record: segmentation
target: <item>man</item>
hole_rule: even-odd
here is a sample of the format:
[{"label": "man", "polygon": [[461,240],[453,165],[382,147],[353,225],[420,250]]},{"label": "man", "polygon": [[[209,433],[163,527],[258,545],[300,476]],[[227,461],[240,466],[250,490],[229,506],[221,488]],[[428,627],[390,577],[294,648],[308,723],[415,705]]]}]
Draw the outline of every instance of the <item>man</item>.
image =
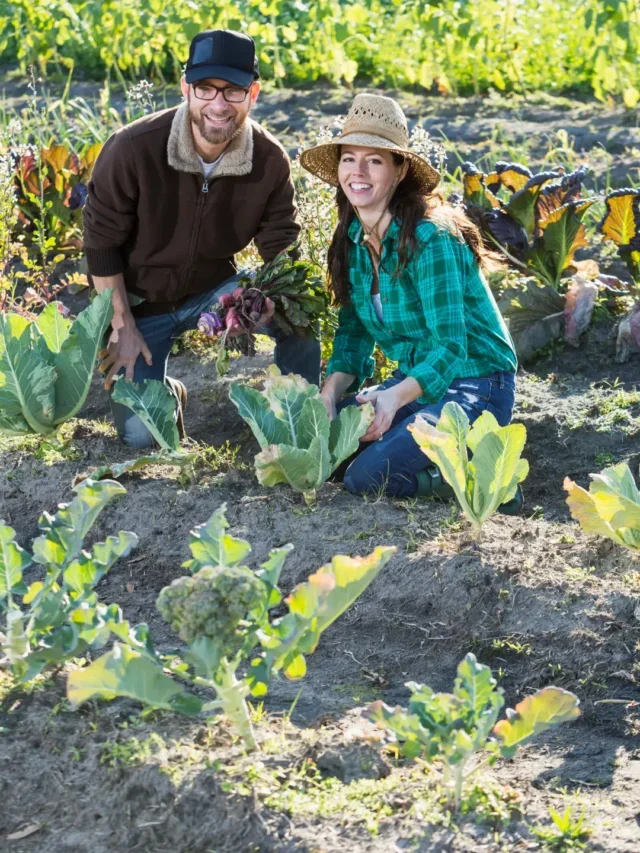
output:
[{"label": "man", "polygon": [[[252,38],[226,29],[201,32],[193,39],[181,87],[185,102],[181,106],[147,116],[117,131],[106,143],[95,165],[84,212],[84,243],[89,271],[96,290],[113,289],[114,318],[100,369],[106,373],[105,388],[110,389],[117,373],[139,382],[148,378],[166,380],[178,398],[178,419],[187,393],[182,384],[166,377],[166,365],[172,342],[185,330],[195,328],[200,313],[238,285],[234,256],[254,240],[265,263],[295,242],[300,229],[295,220],[294,193],[287,154],[277,141],[248,116],[260,92],[258,63]],[[296,372],[318,385],[320,368],[320,346],[316,340],[285,335],[269,326],[274,306],[269,300],[259,324],[276,339],[275,362],[283,372]],[[118,434],[127,444],[140,449],[154,443],[145,425],[128,408],[112,403]]]}]

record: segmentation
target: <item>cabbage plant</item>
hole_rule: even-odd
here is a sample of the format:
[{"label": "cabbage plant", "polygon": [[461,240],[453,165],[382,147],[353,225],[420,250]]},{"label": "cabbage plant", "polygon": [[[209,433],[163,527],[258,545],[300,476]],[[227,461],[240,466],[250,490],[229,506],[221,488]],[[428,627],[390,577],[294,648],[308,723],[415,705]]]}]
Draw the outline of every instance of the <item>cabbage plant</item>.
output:
[{"label": "cabbage plant", "polygon": [[564,481],[564,489],[568,492],[567,503],[574,519],[578,521],[586,534],[595,534],[605,537],[637,554],[640,553],[640,495],[631,472],[626,464],[622,463],[605,469],[599,474],[590,474],[592,480],[588,492],[567,477]]},{"label": "cabbage plant", "polygon": [[[295,588],[286,599],[288,614],[271,620],[268,612],[284,599],[277,583],[292,544],[271,551],[267,560],[254,571],[242,564],[251,549],[248,541],[230,536],[223,504],[206,523],[191,531],[189,548],[193,557],[182,565],[189,573],[162,590],[156,604],[162,617],[172,626],[186,647],[177,653],[157,654],[143,625],[127,638],[120,632],[112,650],[85,668],[69,673],[67,698],[76,705],[94,698],[112,699],[121,695],[135,699],[149,707],[178,711],[191,716],[220,709],[232,723],[248,749],[255,749],[256,743],[247,704],[247,696],[264,696],[272,675],[281,671],[292,681],[306,675],[305,655],[315,652],[320,636],[365,590],[396,550],[391,547],[378,547],[367,557],[336,556]],[[185,689],[184,682],[214,691],[216,698],[212,702]]]},{"label": "cabbage plant", "polygon": [[580,715],[578,698],[572,693],[553,686],[546,687],[528,696],[506,713],[506,719],[497,720],[504,703],[502,690],[498,688],[489,667],[478,662],[470,652],[457,667],[457,675],[452,693],[437,693],[426,685],[410,682],[406,685],[412,694],[408,709],[390,707],[380,701],[374,702],[367,710],[368,718],[387,731],[399,745],[402,754],[411,759],[420,758],[428,762],[437,761],[443,766],[444,783],[456,811],[460,809],[465,779],[478,767],[470,769],[469,762],[481,750],[488,752],[486,763],[493,763],[499,757],[512,757],[518,749],[538,734],[563,722],[575,719]]},{"label": "cabbage plant", "polygon": [[231,385],[230,398],[251,429],[261,448],[255,459],[256,474],[260,483],[270,486],[285,482],[303,495],[308,506],[316,504],[316,491],[338,466],[358,449],[360,438],[374,418],[374,411],[371,405],[345,407],[334,420],[330,421],[319,395],[319,389],[296,374],[281,375],[277,367],[272,366],[262,392],[236,383]]},{"label": "cabbage plant", "polygon": [[0,431],[11,434],[39,433],[45,435],[55,432],[60,424],[75,416],[85,402],[90,386],[97,354],[112,317],[111,289],[100,294],[72,322],[61,314],[61,303],[51,302],[34,321],[18,313],[0,314]]},{"label": "cabbage plant", "polygon": [[484,523],[501,505],[514,497],[519,483],[528,475],[528,461],[520,458],[526,439],[526,430],[523,424],[511,424],[502,428],[490,411],[484,411],[471,427],[467,415],[456,402],[448,402],[443,408],[441,416],[435,428],[420,414],[408,428],[421,449],[431,461],[437,465],[446,481],[452,488],[462,510],[472,523],[478,536]]}]

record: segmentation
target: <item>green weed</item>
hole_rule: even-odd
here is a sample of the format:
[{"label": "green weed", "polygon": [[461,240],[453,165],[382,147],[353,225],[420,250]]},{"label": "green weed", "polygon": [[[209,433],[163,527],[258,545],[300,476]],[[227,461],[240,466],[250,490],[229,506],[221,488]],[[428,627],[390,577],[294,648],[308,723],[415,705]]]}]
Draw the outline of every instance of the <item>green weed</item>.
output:
[{"label": "green weed", "polygon": [[133,737],[125,741],[108,741],[104,744],[99,757],[99,763],[104,764],[111,768],[125,767],[145,763],[160,750],[166,747],[166,743],[159,734],[153,732],[149,737],[143,740]]},{"label": "green weed", "polygon": [[545,849],[554,853],[564,853],[568,851],[581,850],[585,848],[585,843],[592,834],[592,829],[587,826],[584,810],[580,815],[576,816],[572,807],[568,806],[561,814],[552,807],[548,808],[553,823],[551,827],[540,825],[531,827],[533,833],[543,844]]}]

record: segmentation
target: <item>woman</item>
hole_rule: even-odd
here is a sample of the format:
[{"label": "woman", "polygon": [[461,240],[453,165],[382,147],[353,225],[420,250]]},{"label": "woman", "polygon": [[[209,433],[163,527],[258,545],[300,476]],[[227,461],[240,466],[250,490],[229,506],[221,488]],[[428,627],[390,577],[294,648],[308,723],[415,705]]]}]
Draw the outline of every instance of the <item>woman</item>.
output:
[{"label": "woman", "polygon": [[[328,254],[330,288],[339,307],[337,332],[320,395],[331,418],[345,405],[373,403],[376,416],[362,440],[363,450],[350,462],[343,478],[346,488],[355,493],[381,492],[398,497],[442,493],[438,468],[430,465],[407,428],[419,413],[435,424],[446,401],[457,401],[472,422],[486,409],[493,413],[501,425],[509,424],[513,407],[517,362],[511,339],[480,269],[496,267],[496,258],[484,249],[477,229],[461,210],[445,204],[435,191],[440,175],[426,160],[409,149],[406,118],[394,99],[371,95],[357,95],[339,137],[302,153],[302,167],[337,187],[338,223]],[[342,400],[344,393],[356,391],[375,369],[372,354],[376,344],[400,368],[384,383]]]}]

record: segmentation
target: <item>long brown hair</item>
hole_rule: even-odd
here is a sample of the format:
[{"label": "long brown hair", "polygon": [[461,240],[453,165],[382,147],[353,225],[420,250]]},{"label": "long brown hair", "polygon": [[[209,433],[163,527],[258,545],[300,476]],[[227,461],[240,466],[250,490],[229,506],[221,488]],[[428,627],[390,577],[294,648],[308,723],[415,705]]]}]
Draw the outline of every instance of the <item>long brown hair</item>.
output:
[{"label": "long brown hair", "polygon": [[[435,191],[427,196],[423,194],[420,183],[410,168],[405,178],[400,182],[389,203],[388,208],[393,218],[397,218],[400,223],[398,251],[399,260],[393,276],[401,275],[416,249],[416,228],[420,221],[426,218],[441,228],[447,230],[470,247],[480,267],[488,273],[504,268],[501,256],[485,248],[479,229],[461,208],[448,204],[440,191]],[[349,245],[348,230],[356,215],[342,188],[338,186],[336,197],[338,212],[338,223],[328,251],[328,275],[329,287],[335,303],[342,305],[349,304]],[[399,166],[405,159],[393,151],[394,163]]]}]

